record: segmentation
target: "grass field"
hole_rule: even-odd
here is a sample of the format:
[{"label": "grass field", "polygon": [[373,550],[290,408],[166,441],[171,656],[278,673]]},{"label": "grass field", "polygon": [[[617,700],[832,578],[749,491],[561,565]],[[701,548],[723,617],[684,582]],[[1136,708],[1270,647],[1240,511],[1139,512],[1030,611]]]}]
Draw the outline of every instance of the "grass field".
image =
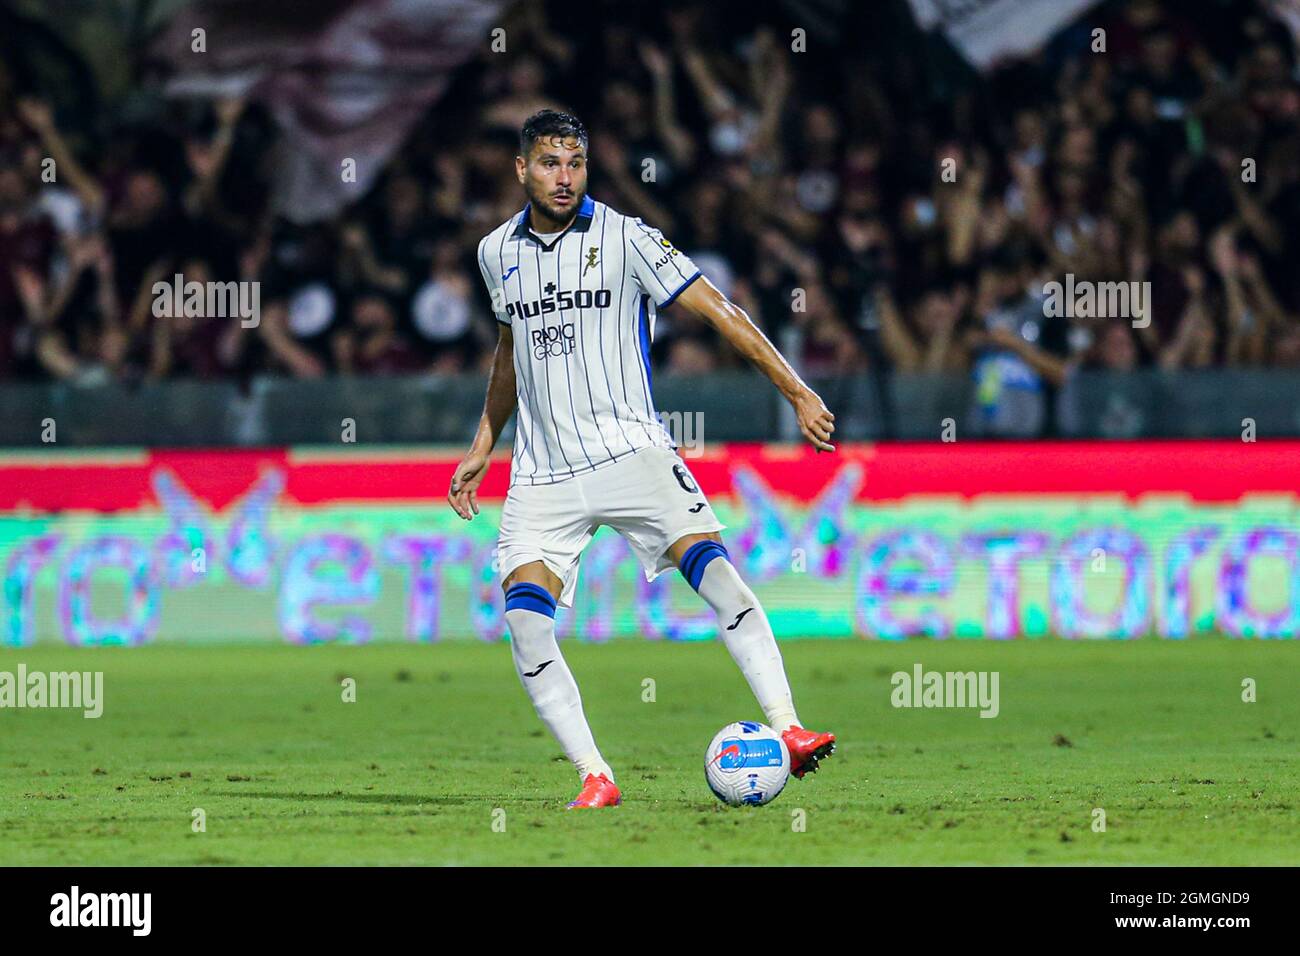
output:
[{"label": "grass field", "polygon": [[[803,719],[840,735],[840,749],[815,777],[794,782],[767,808],[729,809],[716,802],[703,781],[702,753],[713,732],[731,720],[759,717],[743,680],[720,645],[637,642],[566,646],[594,731],[625,792],[622,808],[594,813],[565,813],[578,780],[532,712],[503,645],[198,647],[80,650],[53,646],[0,651],[0,671],[103,670],[106,710],[97,721],[70,710],[0,710],[0,864],[1300,864],[1300,647],[1295,642],[1200,639],[1183,642],[802,641],[782,645]],[[889,675],[917,663],[929,670],[999,671],[1001,714],[982,720],[974,710],[894,709]],[[356,678],[356,703],[343,703],[340,681]],[[1256,680],[1258,702],[1242,702],[1241,681]],[[1093,832],[1094,807],[1106,811],[1106,832]],[[642,702],[644,678],[654,678],[656,702]],[[194,809],[205,811],[207,832],[192,832]],[[795,809],[806,811],[806,831],[792,827]]]}]

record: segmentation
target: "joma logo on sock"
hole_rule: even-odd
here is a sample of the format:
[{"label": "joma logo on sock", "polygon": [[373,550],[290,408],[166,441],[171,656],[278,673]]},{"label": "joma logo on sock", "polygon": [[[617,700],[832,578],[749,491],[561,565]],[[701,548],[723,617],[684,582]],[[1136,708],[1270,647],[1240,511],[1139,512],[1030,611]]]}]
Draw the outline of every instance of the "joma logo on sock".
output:
[{"label": "joma logo on sock", "polygon": [[151,933],[151,893],[81,893],[78,886],[74,885],[69,893],[58,893],[51,897],[50,925],[56,927],[130,927],[136,937],[147,936]]},{"label": "joma logo on sock", "polygon": [[897,708],[980,708],[980,718],[995,718],[1000,711],[999,693],[1000,672],[953,672],[925,671],[918,662],[910,674],[905,671],[895,672],[890,679],[894,689],[891,694],[891,705]]}]

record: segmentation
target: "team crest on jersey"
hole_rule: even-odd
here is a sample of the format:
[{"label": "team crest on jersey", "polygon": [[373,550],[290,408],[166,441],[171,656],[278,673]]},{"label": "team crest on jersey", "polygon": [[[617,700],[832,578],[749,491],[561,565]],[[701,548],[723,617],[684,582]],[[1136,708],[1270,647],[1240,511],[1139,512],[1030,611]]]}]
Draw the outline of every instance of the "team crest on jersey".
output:
[{"label": "team crest on jersey", "polygon": [[582,274],[585,275],[588,270],[598,264],[599,248],[594,246],[589,248],[587,256],[587,261]]},{"label": "team crest on jersey", "polygon": [[575,345],[575,332],[573,323],[563,323],[555,325],[542,327],[531,331],[531,339],[534,357],[540,360],[566,355],[573,352]]}]

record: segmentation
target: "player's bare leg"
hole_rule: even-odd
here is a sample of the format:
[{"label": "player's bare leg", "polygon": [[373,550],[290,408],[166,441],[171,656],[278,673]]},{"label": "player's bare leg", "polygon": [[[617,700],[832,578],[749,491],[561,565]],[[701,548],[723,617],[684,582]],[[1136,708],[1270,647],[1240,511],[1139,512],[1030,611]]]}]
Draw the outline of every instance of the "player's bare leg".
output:
[{"label": "player's bare leg", "polygon": [[515,568],[503,582],[507,623],[511,634],[512,654],[519,677],[538,714],[574,764],[583,783],[582,791],[569,808],[587,808],[618,805],[621,798],[611,770],[599,753],[584,714],[577,685],[561,653],[555,637],[554,614],[564,583],[539,560]]},{"label": "player's bare leg", "polygon": [[781,735],[791,753],[791,772],[798,778],[817,769],[819,761],[834,752],[835,740],[834,734],[809,731],[800,726],[779,649],[762,606],[731,563],[718,532],[687,534],[673,543],[667,552],[688,582],[713,609],[718,618],[719,632],[728,650],[745,677],[764,712],[768,724]]}]

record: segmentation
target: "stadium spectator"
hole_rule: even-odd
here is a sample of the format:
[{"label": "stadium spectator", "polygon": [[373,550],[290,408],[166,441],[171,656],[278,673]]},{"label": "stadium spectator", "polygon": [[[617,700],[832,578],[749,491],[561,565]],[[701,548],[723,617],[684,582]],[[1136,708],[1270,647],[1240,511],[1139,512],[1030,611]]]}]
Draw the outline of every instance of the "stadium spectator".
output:
[{"label": "stadium spectator", "polygon": [[[806,70],[784,51],[779,14],[754,9],[741,27],[701,8],[669,4],[655,22],[613,5],[600,22],[558,28],[552,4],[523,4],[513,13],[512,56],[484,55],[465,67],[367,195],[332,220],[299,227],[275,218],[269,205],[272,123],[254,102],[219,100],[196,120],[191,104],[113,102],[104,121],[57,111],[48,90],[25,89],[6,74],[0,90],[0,376],[85,382],[185,376],[446,374],[485,367],[495,334],[474,259],[476,237],[520,207],[510,165],[521,120],[544,105],[574,108],[592,131],[593,193],[659,227],[770,335],[797,334],[807,374],[941,373],[973,377],[975,427],[989,436],[1048,433],[1055,394],[1075,369],[1191,369],[1300,363],[1300,98],[1294,38],[1263,0],[1205,7],[1195,18],[1172,0],[1102,4],[1087,20],[1108,30],[1109,53],[1092,54],[1084,28],[1065,29],[1044,53],[978,76],[919,59],[899,39]],[[215,329],[152,316],[146,289],[178,269],[218,281],[239,278],[262,282],[262,320],[258,328]],[[1094,281],[1150,281],[1150,325],[1117,330],[1120,319],[1047,317],[1042,289],[1069,274]],[[660,317],[652,358],[656,367],[684,376],[742,364],[708,329],[683,327],[669,311]],[[41,186],[43,158],[57,161],[58,183]]]}]

